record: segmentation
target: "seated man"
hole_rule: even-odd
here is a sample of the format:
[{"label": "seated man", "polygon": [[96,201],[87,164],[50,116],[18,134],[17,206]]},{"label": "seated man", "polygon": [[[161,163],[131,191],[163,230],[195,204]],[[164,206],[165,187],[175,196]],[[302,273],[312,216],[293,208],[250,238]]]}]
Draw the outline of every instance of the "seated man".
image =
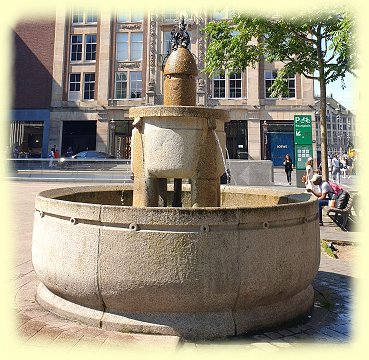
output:
[{"label": "seated man", "polygon": [[327,206],[329,202],[329,200],[333,198],[334,193],[331,187],[327,181],[323,181],[321,175],[315,174],[314,174],[311,180],[311,182],[315,185],[319,187],[319,191],[318,191],[308,188],[307,191],[312,193],[318,198],[319,202],[319,217],[320,225],[323,226],[322,215],[322,207]]}]

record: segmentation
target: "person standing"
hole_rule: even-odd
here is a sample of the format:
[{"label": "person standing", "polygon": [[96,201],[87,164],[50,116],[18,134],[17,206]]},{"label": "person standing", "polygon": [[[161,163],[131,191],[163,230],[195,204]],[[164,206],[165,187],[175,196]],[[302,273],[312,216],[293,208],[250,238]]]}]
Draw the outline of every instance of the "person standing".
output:
[{"label": "person standing", "polygon": [[332,160],[332,173],[333,181],[339,184],[340,182],[340,171],[341,173],[340,165],[340,161],[338,155],[339,154],[335,154],[334,158]]},{"label": "person standing", "polygon": [[53,167],[53,160],[55,157],[55,144],[54,147],[51,148],[48,156],[49,158],[49,167]]},{"label": "person standing", "polygon": [[293,169],[293,167],[292,160],[289,154],[286,154],[284,159],[283,164],[284,165],[287,178],[287,182],[291,185],[291,176]]},{"label": "person standing", "polygon": [[348,178],[351,178],[352,171],[352,167],[353,163],[351,156],[348,156],[347,161],[347,172]]},{"label": "person standing", "polygon": [[68,158],[72,157],[73,153],[72,147],[70,146],[69,146],[66,152],[66,154]]},{"label": "person standing", "polygon": [[306,163],[305,168],[306,171],[305,176],[306,177],[305,184],[306,189],[310,188],[311,189],[313,188],[313,184],[312,184],[311,180],[314,174],[313,163],[313,159],[310,157],[309,157]]}]

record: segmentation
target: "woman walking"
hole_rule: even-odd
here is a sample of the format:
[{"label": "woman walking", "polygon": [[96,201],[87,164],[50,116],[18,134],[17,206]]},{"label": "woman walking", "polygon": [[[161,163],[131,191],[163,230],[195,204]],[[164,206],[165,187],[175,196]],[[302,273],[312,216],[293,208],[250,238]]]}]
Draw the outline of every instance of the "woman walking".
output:
[{"label": "woman walking", "polygon": [[290,186],[291,184],[291,176],[293,169],[292,159],[291,158],[289,154],[286,154],[284,159],[283,164],[285,168],[285,171],[287,176],[287,180],[289,184]]},{"label": "woman walking", "polygon": [[306,171],[305,176],[306,177],[305,184],[306,189],[312,189],[313,187],[311,180],[314,174],[313,163],[313,159],[310,157],[309,157],[306,163],[305,168]]}]

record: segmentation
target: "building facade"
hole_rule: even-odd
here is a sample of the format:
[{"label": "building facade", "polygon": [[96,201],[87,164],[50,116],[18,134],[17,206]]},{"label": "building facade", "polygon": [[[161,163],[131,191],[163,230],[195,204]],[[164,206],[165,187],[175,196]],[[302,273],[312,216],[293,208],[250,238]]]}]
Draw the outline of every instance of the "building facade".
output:
[{"label": "building facade", "polygon": [[[128,116],[129,107],[135,106],[163,104],[163,66],[170,49],[170,31],[180,20],[180,13],[148,13],[132,12],[112,13],[103,11],[98,14],[88,11],[57,12],[53,21],[52,85],[49,105],[49,124],[43,146],[49,148],[55,144],[63,156],[70,145],[75,153],[86,149],[106,151],[120,158],[129,158],[132,121]],[[298,74],[289,80],[289,97],[272,99],[269,88],[283,64],[260,61],[255,68],[249,67],[244,73],[232,73],[215,75],[211,79],[202,72],[206,47],[206,41],[201,30],[207,22],[227,17],[227,12],[208,12],[185,14],[185,20],[191,39],[190,51],[194,54],[199,70],[197,81],[197,105],[225,109],[229,112],[230,122],[226,124],[227,147],[230,158],[271,159],[275,165],[281,165],[284,154],[288,152],[293,156],[293,119],[296,114],[315,115],[312,81]]]},{"label": "building facade", "polygon": [[[349,148],[357,147],[356,134],[356,126],[355,115],[336,100],[333,98],[333,94],[327,95],[326,105],[327,148],[328,155],[341,154],[347,153]],[[320,147],[321,142],[320,125],[320,116],[319,112],[320,104],[320,98],[316,96],[316,111],[315,115],[316,125],[316,134],[315,134],[317,146],[317,155],[320,157],[321,148]]]},{"label": "building facade", "polygon": [[17,146],[21,155],[26,157],[30,152],[35,157],[46,157],[48,150],[48,142],[50,122],[50,108],[53,78],[52,76],[53,68],[54,41],[55,25],[55,19],[45,19],[41,21],[24,20],[13,29],[14,68],[13,77],[13,102],[10,126],[9,148],[12,149]]}]

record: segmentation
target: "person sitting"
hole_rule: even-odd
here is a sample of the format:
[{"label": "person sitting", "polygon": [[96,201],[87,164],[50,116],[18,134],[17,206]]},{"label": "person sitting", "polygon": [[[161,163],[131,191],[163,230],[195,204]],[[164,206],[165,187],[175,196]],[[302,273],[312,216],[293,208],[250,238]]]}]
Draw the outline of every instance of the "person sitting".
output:
[{"label": "person sitting", "polygon": [[322,213],[322,209],[324,206],[328,206],[329,202],[329,200],[333,199],[334,193],[333,189],[327,181],[323,181],[322,176],[318,174],[314,174],[311,180],[312,183],[316,186],[318,186],[319,190],[312,189],[308,188],[306,190],[307,192],[311,192],[313,194],[318,198],[319,202],[319,221],[321,226],[323,226]]}]

